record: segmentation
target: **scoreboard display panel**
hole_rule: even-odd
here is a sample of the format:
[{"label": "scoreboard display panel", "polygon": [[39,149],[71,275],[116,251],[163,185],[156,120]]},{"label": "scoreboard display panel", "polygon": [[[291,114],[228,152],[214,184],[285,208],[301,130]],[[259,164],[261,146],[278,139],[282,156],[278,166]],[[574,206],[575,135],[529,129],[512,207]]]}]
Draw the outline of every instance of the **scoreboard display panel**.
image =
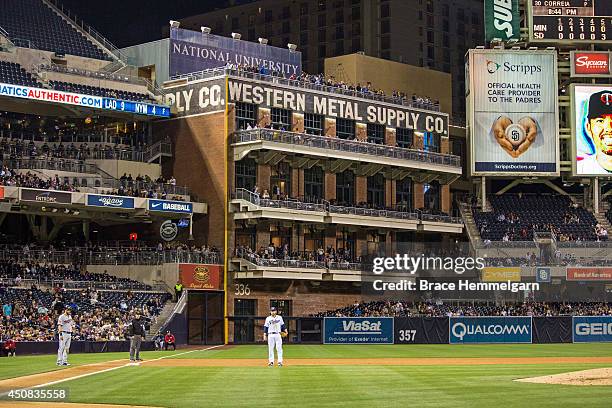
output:
[{"label": "scoreboard display panel", "polygon": [[585,42],[607,42],[612,40],[612,0],[528,0],[529,12],[530,41],[551,43],[560,42],[574,43]]}]

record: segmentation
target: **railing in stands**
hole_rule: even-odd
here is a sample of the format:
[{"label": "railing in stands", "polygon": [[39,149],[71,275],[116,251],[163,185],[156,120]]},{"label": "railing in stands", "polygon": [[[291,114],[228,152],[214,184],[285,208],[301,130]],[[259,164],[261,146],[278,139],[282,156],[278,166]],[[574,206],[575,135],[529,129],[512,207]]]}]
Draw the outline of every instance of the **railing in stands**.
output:
[{"label": "railing in stands", "polygon": [[0,155],[0,162],[4,165],[16,170],[41,169],[68,172],[92,174],[99,174],[99,168],[95,165],[86,163],[80,160],[55,158],[31,158],[9,159],[3,159]]},{"label": "railing in stands", "polygon": [[302,145],[311,148],[319,148],[352,153],[357,153],[390,158],[415,161],[440,165],[455,167],[461,167],[461,158],[457,156],[421,150],[403,148],[353,140],[349,140],[280,130],[256,128],[258,129],[244,130],[236,131],[233,136],[233,144],[261,141],[265,141],[295,145]]},{"label": "railing in stands", "polygon": [[321,269],[326,269],[326,265],[325,262],[312,260],[286,259],[265,258],[261,257],[254,253],[238,248],[235,252],[236,256],[246,260],[258,266],[271,267],[290,268]]},{"label": "railing in stands", "polygon": [[22,262],[30,262],[56,264],[79,264],[102,265],[160,265],[166,263],[190,263],[213,264],[220,264],[223,258],[221,253],[202,253],[187,251],[172,250],[160,251],[138,251],[134,252],[108,249],[104,251],[95,252],[86,250],[73,249],[69,251],[45,250],[32,250],[28,251],[18,250],[0,250],[0,259],[5,260],[16,260]]},{"label": "railing in stands", "polygon": [[163,139],[146,148],[142,153],[142,161],[149,164],[151,160],[157,156],[167,155],[172,156],[172,144],[170,139]]}]

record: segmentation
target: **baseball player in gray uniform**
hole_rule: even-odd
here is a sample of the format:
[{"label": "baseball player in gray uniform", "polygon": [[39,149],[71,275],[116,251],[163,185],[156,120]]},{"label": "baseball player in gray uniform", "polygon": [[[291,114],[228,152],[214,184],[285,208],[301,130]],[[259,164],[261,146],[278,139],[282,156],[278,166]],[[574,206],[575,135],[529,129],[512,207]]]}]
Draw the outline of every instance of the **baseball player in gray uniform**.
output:
[{"label": "baseball player in gray uniform", "polygon": [[72,311],[70,307],[64,309],[64,313],[59,316],[57,323],[57,328],[59,344],[57,362],[57,366],[69,366],[68,357],[71,341],[72,334],[75,323],[71,315]]},{"label": "baseball player in gray uniform", "polygon": [[274,307],[270,307],[270,316],[267,317],[264,324],[264,341],[268,341],[268,355],[269,366],[274,366],[274,350],[276,347],[278,362],[278,366],[282,368],[283,362],[282,338],[287,336],[287,331],[282,316],[277,315],[277,309]]}]

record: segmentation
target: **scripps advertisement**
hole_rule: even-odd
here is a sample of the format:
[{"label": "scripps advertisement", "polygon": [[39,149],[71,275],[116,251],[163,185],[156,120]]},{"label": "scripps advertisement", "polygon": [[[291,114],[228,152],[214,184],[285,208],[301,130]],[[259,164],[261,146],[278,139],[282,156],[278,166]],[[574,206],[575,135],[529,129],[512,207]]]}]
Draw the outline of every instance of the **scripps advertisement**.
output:
[{"label": "scripps advertisement", "polygon": [[612,85],[572,85],[570,89],[572,104],[572,131],[574,138],[575,160],[573,164],[576,175],[593,176],[603,175],[612,176]]},{"label": "scripps advertisement", "polygon": [[552,50],[533,51],[487,50],[470,50],[469,59],[470,70],[468,104],[470,108],[470,139],[472,155],[472,174],[477,175],[559,175],[557,72],[556,51]]}]

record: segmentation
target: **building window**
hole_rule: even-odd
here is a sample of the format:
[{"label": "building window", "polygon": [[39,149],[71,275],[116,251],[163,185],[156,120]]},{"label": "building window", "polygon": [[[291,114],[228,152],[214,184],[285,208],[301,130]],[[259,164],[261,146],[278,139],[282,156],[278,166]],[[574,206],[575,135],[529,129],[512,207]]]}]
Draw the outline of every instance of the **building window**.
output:
[{"label": "building window", "polygon": [[[308,42],[308,32],[306,31],[304,31],[300,33],[300,43],[301,45],[309,43]],[[303,55],[303,50],[302,52],[302,57]]]},{"label": "building window", "polygon": [[305,201],[315,201],[315,202],[324,198],[324,173],[321,167],[316,166],[311,168],[304,170],[304,189]]},{"label": "building window", "polygon": [[305,133],[315,135],[323,135],[324,131],[324,116],[310,113],[304,113],[304,123]]},{"label": "building window", "polygon": [[357,20],[360,19],[360,8],[358,7],[353,7],[352,10],[352,18],[353,20]]},{"label": "building window", "polygon": [[361,47],[360,38],[354,38],[352,41],[352,52],[356,52],[361,50]]},{"label": "building window", "polygon": [[434,25],[434,17],[432,15],[428,15],[427,18],[427,24],[428,28],[432,28],[432,30],[435,26]]},{"label": "building window", "polygon": [[285,19],[289,18],[290,16],[290,8],[288,7],[283,7],[282,12],[282,18]]},{"label": "building window", "polygon": [[257,303],[257,299],[234,299],[234,316],[255,316],[257,308],[256,307]]},{"label": "building window", "polygon": [[429,46],[428,48],[427,46],[427,58],[433,60],[435,55],[434,47],[433,46]]},{"label": "building window", "polygon": [[352,34],[353,36],[357,36],[361,34],[361,30],[360,28],[361,26],[359,22],[356,22],[352,23]]},{"label": "building window", "polygon": [[388,3],[384,3],[386,4],[381,4],[380,9],[380,18],[388,18],[390,15],[390,8]]},{"label": "building window", "polygon": [[355,201],[355,176],[353,172],[349,170],[336,174],[336,201],[338,205],[353,206]]},{"label": "building window", "polygon": [[337,229],[336,236],[336,251],[343,254],[350,260],[356,260],[356,244],[357,240],[356,236],[356,232],[347,230],[347,228]]},{"label": "building window", "polygon": [[384,176],[380,173],[375,175],[367,178],[367,197],[368,203],[374,208],[381,208],[381,209],[385,207],[385,180]]},{"label": "building window", "polygon": [[413,181],[409,176],[403,179],[396,182],[396,206],[399,212],[400,211],[408,212],[412,210],[413,202]]},{"label": "building window", "polygon": [[[279,315],[284,316],[292,316],[292,300],[277,300],[271,299],[270,302],[270,307],[275,307],[277,310]],[[288,324],[288,322],[285,323]]]},{"label": "building window", "polygon": [[381,20],[380,26],[381,34],[386,34],[390,32],[390,20],[383,20],[382,22]]},{"label": "building window", "polygon": [[273,15],[272,10],[266,10],[265,13],[265,22],[268,23],[272,21],[273,19]]},{"label": "building window", "polygon": [[424,194],[424,205],[426,210],[433,211],[440,211],[440,187],[439,182],[435,181],[428,184],[424,184],[423,188]]},{"label": "building window", "polygon": [[396,142],[398,147],[405,148],[412,148],[413,142],[414,130],[405,128],[396,128]]},{"label": "building window", "polygon": [[302,16],[304,17],[300,17],[300,30],[304,31],[308,29],[308,16]]},{"label": "building window", "polygon": [[301,3],[300,6],[300,16],[307,16],[308,14],[308,3]]},{"label": "building window", "polygon": [[336,48],[335,46],[336,52],[335,50],[336,55],[340,55],[344,54],[344,41],[342,40],[338,40],[336,43]]},{"label": "building window", "polygon": [[275,129],[291,131],[291,111],[286,109],[278,108],[272,108],[271,112],[271,116],[272,126]]},{"label": "building window", "polygon": [[367,124],[367,141],[371,143],[384,144],[385,134],[385,126],[378,124]]},{"label": "building window", "polygon": [[344,21],[344,15],[343,10],[339,10],[337,11],[336,12],[335,19],[335,23],[338,24],[342,24]]},{"label": "building window", "polygon": [[389,50],[391,47],[391,40],[390,36],[386,35],[386,36],[381,37],[381,49],[385,50]]},{"label": "building window", "polygon": [[282,34],[288,34],[290,31],[290,23],[288,21],[284,21],[282,25]]},{"label": "building window", "polygon": [[424,146],[423,150],[431,152],[440,152],[440,135],[432,132],[424,132],[423,137],[423,146]]},{"label": "building window", "polygon": [[319,27],[323,27],[326,26],[326,15],[324,14],[322,14],[318,16],[318,23]]},{"label": "building window", "polygon": [[336,39],[343,39],[344,37],[344,26],[342,25],[340,25],[336,27],[335,31],[335,35]]},{"label": "building window", "polygon": [[257,165],[254,159],[250,158],[246,158],[239,161],[235,162],[235,186],[237,189],[242,188],[251,191],[253,191],[256,184],[256,179]]},{"label": "building window", "polygon": [[427,31],[427,42],[432,43],[434,43],[434,32],[432,31]]},{"label": "building window", "polygon": [[355,121],[347,119],[337,118],[336,121],[336,135],[338,138],[352,140],[355,138]]},{"label": "building window", "polygon": [[254,127],[257,123],[257,105],[248,103],[238,102],[236,105],[236,129],[241,130],[247,129],[248,125]]},{"label": "building window", "polygon": [[271,167],[270,183],[271,189],[269,192],[273,199],[280,199],[280,196],[290,196],[291,190],[291,168],[288,162],[281,162]]},{"label": "building window", "polygon": [[427,0],[426,8],[428,13],[433,13],[434,11],[434,9],[433,0]]}]

